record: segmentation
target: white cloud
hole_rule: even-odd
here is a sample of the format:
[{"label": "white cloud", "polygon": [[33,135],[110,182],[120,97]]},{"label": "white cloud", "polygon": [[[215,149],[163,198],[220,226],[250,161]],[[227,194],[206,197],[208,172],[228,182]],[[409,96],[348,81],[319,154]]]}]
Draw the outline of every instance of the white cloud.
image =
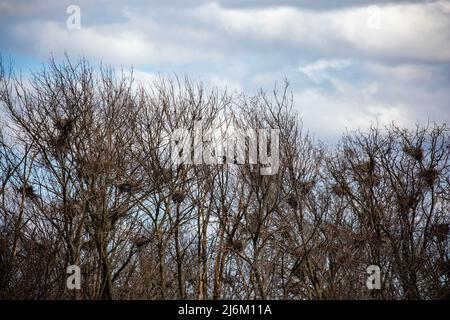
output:
[{"label": "white cloud", "polygon": [[[411,127],[418,123],[437,122],[435,123],[449,122],[448,101],[450,101],[450,92],[448,88],[448,83],[440,70],[435,66],[407,64],[387,65],[372,62],[331,60],[319,60],[299,68],[301,72],[313,80],[313,85],[302,89],[294,88],[295,93],[294,100],[306,126],[321,137],[337,137],[346,129],[363,129],[373,124],[384,126],[393,122],[400,126]],[[324,81],[334,86],[334,91],[322,85]],[[348,68],[351,75],[343,75],[339,70]]]},{"label": "white cloud", "polygon": [[[198,18],[228,34],[245,38],[254,41],[271,42],[275,44],[280,42],[297,47],[309,47],[325,50],[335,50],[339,53],[361,54],[366,56],[417,59],[428,61],[450,61],[450,17],[447,6],[441,2],[418,4],[392,4],[377,6],[375,11],[372,7],[359,7],[328,11],[312,11],[291,7],[236,9],[223,8],[214,3],[199,8],[196,12]],[[380,27],[375,29],[373,25]]]},{"label": "white cloud", "polygon": [[158,64],[166,62],[182,63],[188,61],[204,59],[212,59],[217,57],[214,53],[206,52],[194,47],[187,47],[175,42],[165,42],[149,37],[138,27],[131,28],[125,24],[113,24],[93,26],[84,26],[79,30],[69,30],[63,25],[50,21],[35,21],[15,26],[12,30],[15,38],[23,42],[29,43],[35,52],[42,57],[47,57],[51,52],[57,55],[67,52],[74,56],[81,55],[108,63],[133,65],[146,64]]},{"label": "white cloud", "polygon": [[233,93],[233,92],[240,93],[244,90],[240,82],[224,77],[223,77],[216,75],[211,75],[207,80],[209,85],[213,87],[218,87],[216,88],[223,90],[227,89],[226,90]]},{"label": "white cloud", "polygon": [[365,70],[374,77],[388,79],[391,81],[395,81],[406,84],[407,83],[425,83],[430,81],[439,82],[445,81],[441,77],[440,72],[436,68],[436,67],[424,65],[417,65],[408,63],[404,64],[389,65],[378,63],[365,63]]},{"label": "white cloud", "polygon": [[400,105],[385,104],[365,98],[362,96],[353,96],[331,95],[325,92],[313,89],[310,89],[294,94],[295,102],[306,127],[312,130],[317,136],[327,139],[337,139],[346,129],[350,130],[363,129],[373,125],[387,125],[392,122],[409,127],[414,123],[408,116],[407,110]]},{"label": "white cloud", "polygon": [[329,75],[327,71],[331,69],[336,70],[344,69],[352,64],[351,60],[347,59],[335,59],[331,60],[319,60],[301,67],[300,66],[299,71],[303,73],[310,78],[314,83],[320,83],[325,80],[332,80],[333,78]]}]

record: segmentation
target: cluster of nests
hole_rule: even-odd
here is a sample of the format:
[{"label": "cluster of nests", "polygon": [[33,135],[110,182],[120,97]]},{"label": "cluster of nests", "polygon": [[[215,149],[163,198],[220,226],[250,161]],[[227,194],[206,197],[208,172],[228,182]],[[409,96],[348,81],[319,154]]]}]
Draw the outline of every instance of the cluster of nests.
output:
[{"label": "cluster of nests", "polygon": [[[432,169],[422,169],[420,173],[420,177],[425,181],[428,186],[432,186],[437,181],[439,174],[440,173],[436,170],[431,168]],[[422,148],[421,147],[405,146],[402,148],[403,152],[417,161],[420,162],[424,159],[424,152]]]},{"label": "cluster of nests", "polygon": [[[173,176],[172,170],[167,168],[162,168],[160,174],[160,181],[164,184],[169,184],[172,182]],[[182,190],[175,190],[171,193],[171,197],[174,203],[179,204],[180,204],[184,201],[186,197],[186,193]]]},{"label": "cluster of nests", "polygon": [[[375,173],[375,165],[373,161],[366,161],[368,162],[363,162],[354,166],[354,168],[360,175],[355,176],[355,180],[367,185],[377,185],[382,182],[382,177],[381,177]],[[421,168],[418,173],[418,177],[424,182],[426,186],[431,187],[436,184],[439,178],[440,173],[438,169],[432,168]],[[346,182],[337,183],[332,186],[332,190],[336,195],[340,196],[344,196],[351,193],[350,187],[345,183]],[[421,148],[417,148],[405,147],[404,151],[416,159],[421,161],[423,158],[423,152]]]},{"label": "cluster of nests", "polygon": [[[160,172],[160,181],[164,184],[169,184],[171,183],[173,178],[173,174],[172,169],[166,168],[162,168]],[[174,203],[179,204],[181,204],[186,198],[186,194],[187,193],[182,190],[175,190],[171,193],[171,197]]]},{"label": "cluster of nests", "polygon": [[[422,169],[420,172],[420,177],[424,180],[426,184],[430,186],[434,185],[437,180],[439,176],[439,172],[435,169],[432,168],[428,169]],[[421,162],[424,158],[424,152],[422,148],[418,147],[404,146],[403,148],[403,152],[411,157],[417,161]]]}]

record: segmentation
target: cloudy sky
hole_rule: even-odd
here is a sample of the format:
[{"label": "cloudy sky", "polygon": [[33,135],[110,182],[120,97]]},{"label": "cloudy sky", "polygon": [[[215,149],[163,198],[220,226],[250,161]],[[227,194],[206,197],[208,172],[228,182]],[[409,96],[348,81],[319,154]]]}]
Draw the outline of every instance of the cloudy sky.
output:
[{"label": "cloudy sky", "polygon": [[[393,121],[404,126],[411,126],[418,122],[450,122],[450,1],[367,1],[347,0],[343,1],[287,0],[200,0],[122,1],[0,0],[0,53],[4,56],[11,56],[18,67],[27,70],[36,68],[52,54],[60,58],[65,51],[72,57],[87,56],[92,63],[103,62],[127,69],[134,65],[136,78],[145,81],[157,75],[187,75],[208,85],[213,85],[252,94],[259,88],[272,89],[275,83],[288,79],[295,99],[295,106],[303,120],[304,126],[320,139],[333,140],[347,129],[365,128],[372,123],[387,124]],[[69,5],[78,5],[81,12],[81,29],[72,31],[67,28],[67,19],[71,16],[66,11]]]}]

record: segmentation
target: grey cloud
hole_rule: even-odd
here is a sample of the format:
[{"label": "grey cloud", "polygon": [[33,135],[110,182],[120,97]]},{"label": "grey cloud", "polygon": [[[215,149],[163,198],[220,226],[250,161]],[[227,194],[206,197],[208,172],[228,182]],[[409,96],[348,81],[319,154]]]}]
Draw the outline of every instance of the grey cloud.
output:
[{"label": "grey cloud", "polygon": [[[304,118],[304,125],[320,137],[329,138],[336,137],[346,128],[362,127],[376,121],[383,123],[394,121],[409,125],[417,121],[450,121],[450,112],[448,107],[450,79],[450,5],[445,2],[377,2],[381,11],[381,29],[367,29],[367,2],[341,1],[330,7],[328,1],[245,1],[245,5],[233,0],[212,1],[99,1],[20,1],[16,3],[0,0],[0,52],[34,57],[38,60],[46,59],[51,51],[58,57],[66,51],[73,56],[84,55],[94,62],[102,61],[115,65],[136,66],[140,80],[147,81],[159,73],[187,75],[208,84],[253,93],[260,87],[271,90],[275,82],[281,82],[286,78],[290,81],[296,107]],[[65,28],[65,8],[72,3],[80,5],[82,12],[82,30],[70,31]]]}]

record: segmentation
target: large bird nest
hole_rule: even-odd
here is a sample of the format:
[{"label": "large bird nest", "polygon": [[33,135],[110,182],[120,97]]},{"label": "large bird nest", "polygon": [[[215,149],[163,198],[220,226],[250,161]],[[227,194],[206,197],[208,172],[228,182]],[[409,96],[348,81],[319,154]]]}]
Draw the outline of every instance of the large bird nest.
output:
[{"label": "large bird nest", "polygon": [[439,177],[439,171],[435,169],[431,168],[429,169],[424,169],[420,171],[420,176],[425,182],[429,187],[432,187],[437,181]]},{"label": "large bird nest", "polygon": [[25,197],[30,199],[33,200],[38,198],[38,196],[36,192],[33,187],[27,183],[17,188],[17,191],[23,194]]},{"label": "large bird nest", "polygon": [[177,190],[172,193],[172,200],[177,204],[181,204],[183,202],[186,197],[186,195],[183,191]]},{"label": "large bird nest", "polygon": [[351,193],[350,189],[346,184],[340,183],[338,184],[333,185],[332,190],[337,196],[342,197],[347,195]]},{"label": "large bird nest", "polygon": [[450,231],[450,224],[446,223],[442,223],[438,224],[435,224],[430,227],[430,231],[429,233],[431,237],[435,238],[439,241],[442,242],[446,240],[448,235]]},{"label": "large bird nest", "polygon": [[424,157],[423,149],[419,147],[414,147],[404,146],[403,148],[403,152],[413,158],[418,161],[422,161]]}]

